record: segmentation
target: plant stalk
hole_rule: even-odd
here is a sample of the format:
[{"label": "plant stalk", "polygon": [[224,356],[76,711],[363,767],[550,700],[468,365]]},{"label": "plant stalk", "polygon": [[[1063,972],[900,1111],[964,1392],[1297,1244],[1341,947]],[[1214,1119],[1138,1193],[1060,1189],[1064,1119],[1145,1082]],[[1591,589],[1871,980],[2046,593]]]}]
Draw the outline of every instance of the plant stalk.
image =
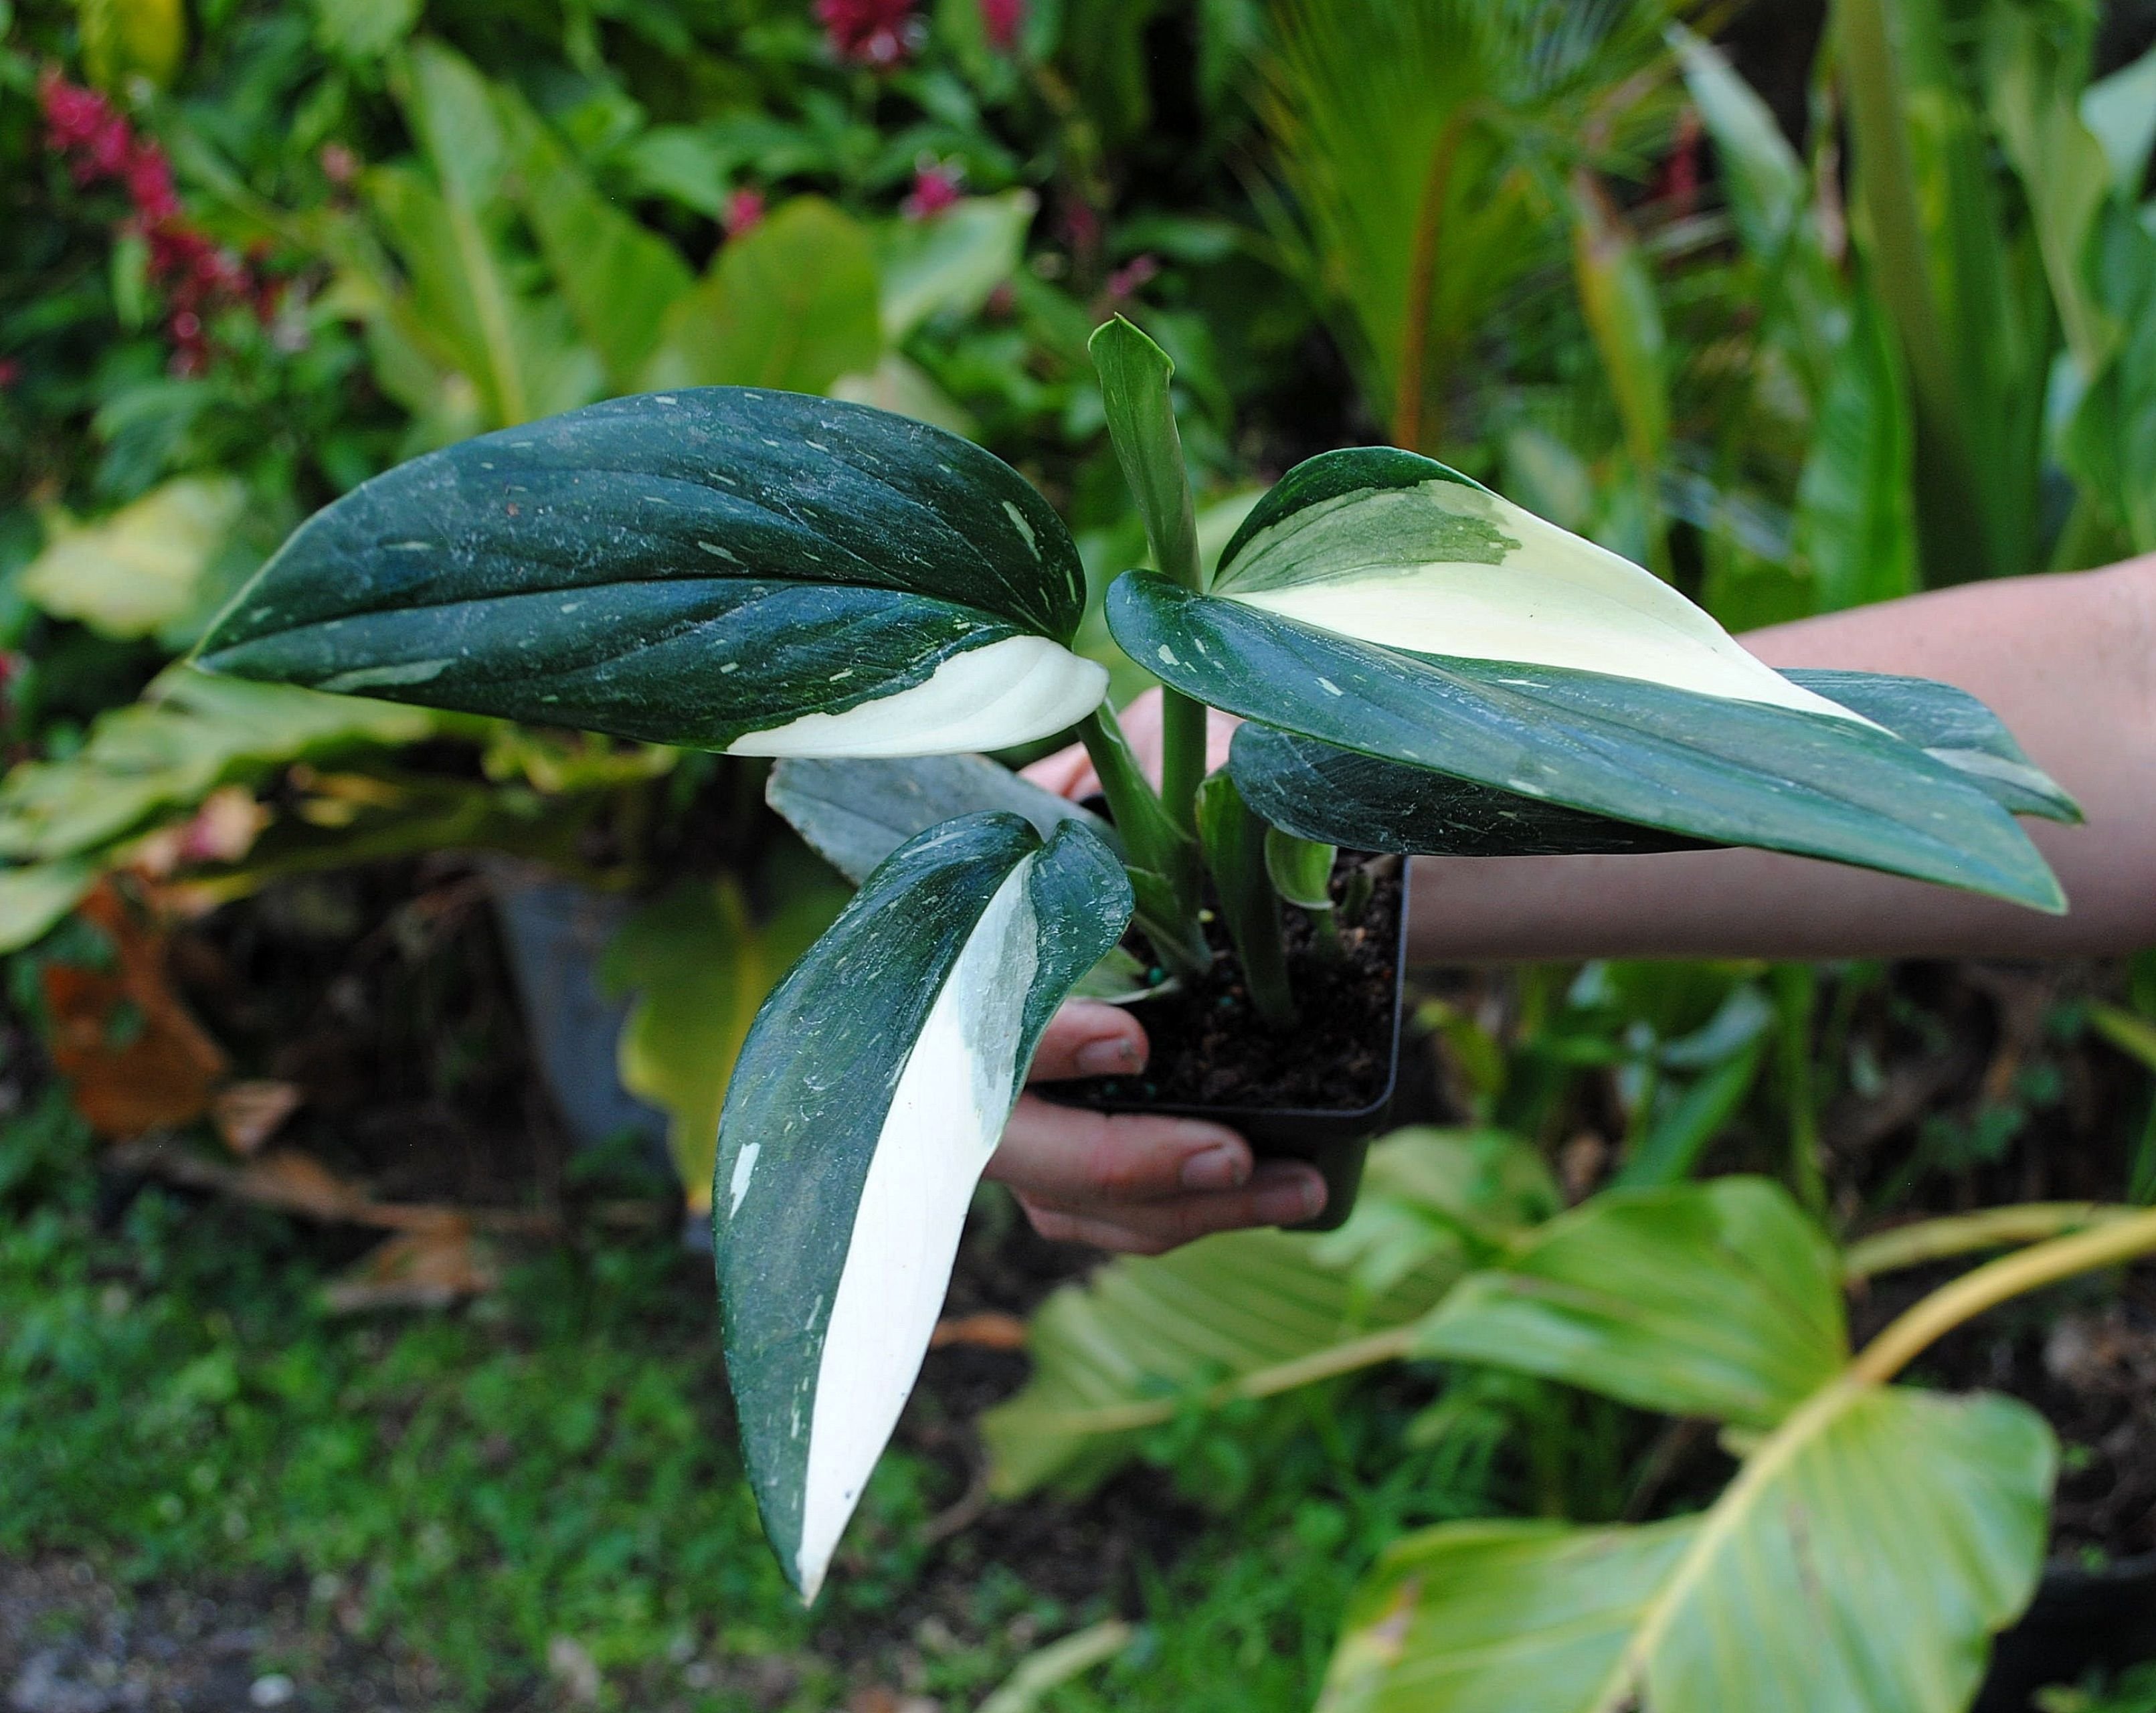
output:
[{"label": "plant stalk", "polygon": [[1196,839],[1176,825],[1141,770],[1112,711],[1105,703],[1081,722],[1079,730],[1128,856],[1128,870],[1137,900],[1139,924],[1167,969],[1188,979],[1204,974],[1212,959],[1199,918],[1199,873]]},{"label": "plant stalk", "polygon": [[1472,105],[1460,107],[1446,124],[1435,146],[1419,207],[1410,265],[1390,436],[1394,446],[1414,452],[1422,451],[1430,322],[1434,305],[1438,254],[1446,203],[1457,155],[1468,128],[1478,115]]},{"label": "plant stalk", "polygon": [[1885,1231],[1850,1244],[1844,1255],[1845,1276],[1853,1281],[1982,1249],[2026,1244],[2135,1216],[2138,1208],[2089,1203],[2044,1203],[2015,1205],[1972,1213],[1925,1219]]},{"label": "plant stalk", "polygon": [[1920,1301],[1887,1326],[1855,1358],[1849,1377],[1858,1382],[1882,1384],[1892,1378],[1932,1343],[1973,1318],[2012,1299],[2086,1272],[2122,1264],[2156,1251],[2156,1212],[2141,1212],[2072,1235],[2058,1238],[1984,1264]]}]

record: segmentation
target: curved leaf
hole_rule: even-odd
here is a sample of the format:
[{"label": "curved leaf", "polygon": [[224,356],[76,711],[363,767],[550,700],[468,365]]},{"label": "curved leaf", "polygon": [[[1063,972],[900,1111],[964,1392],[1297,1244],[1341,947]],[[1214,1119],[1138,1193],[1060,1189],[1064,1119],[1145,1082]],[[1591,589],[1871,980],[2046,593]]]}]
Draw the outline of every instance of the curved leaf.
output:
[{"label": "curved leaf", "polygon": [[1320,1713],[1722,1713],[1768,1706],[1850,1713],[1963,1713],[1980,1680],[1989,1638],[2026,1605],[2041,1564],[2055,1448],[2048,1428],[2025,1405],[1994,1396],[1959,1399],[1838,1383],[1827,1388],[1749,1458],[1738,1479],[1707,1514],[1635,1528],[1570,1529],[1538,1521],[1440,1525],[1391,1547],[1355,1598],[1320,1702]]},{"label": "curved leaf", "polygon": [[[1245,598],[1194,596],[1149,573],[1129,572],[1111,587],[1106,613],[1119,644],[1168,683],[1226,710],[1369,755],[1434,770],[1502,791],[1711,842],[1759,846],[1868,866],[2059,911],[2065,900],[2043,859],[2002,808],[1920,749],[1847,711],[1824,718],[1794,703],[1833,706],[1761,665],[1757,669],[1783,686],[1779,705],[1576,669],[1420,654],[1375,644],[1262,609]],[[1302,837],[1325,838],[1323,828],[1290,826]]]},{"label": "curved leaf", "polygon": [[1647,1409],[1770,1427],[1840,1372],[1848,1357],[1840,1264],[1830,1246],[1779,1187],[1758,1178],[1730,1177],[1656,1190],[1610,1192],[1553,1221],[1526,1239],[1497,1269],[1471,1274],[1417,1331],[1417,1356],[1481,1362],[1574,1383]]},{"label": "curved leaf", "polygon": [[1132,909],[1128,884],[1106,848],[1081,827],[1065,825],[1046,843],[1018,816],[986,813],[935,827],[893,853],[763,1006],[742,1050],[721,1121],[713,1218],[727,1359],[749,1471],[766,1529],[790,1579],[812,1598],[913,1382],[939,1310],[969,1199],[1004,1126],[1043,1027],[1073,984],[1117,941]]},{"label": "curved leaf", "polygon": [[1471,1254],[1552,1211],[1558,1194],[1534,1151],[1496,1132],[1399,1131],[1372,1146],[1363,1190],[1346,1226],[1322,1238],[1259,1228],[1219,1234],[1157,1257],[1120,1259],[1057,1290],[1034,1316],[1028,1336],[1034,1371],[1024,1390],[983,1417],[995,1491],[1013,1497],[1053,1479],[1069,1487],[1089,1487],[1132,1454],[1135,1433],[1171,1418],[1180,1403],[1213,1382],[1240,1396],[1269,1395],[1383,1359],[1362,1350],[1372,1335],[1400,1331],[1452,1286]]},{"label": "curved leaf", "polygon": [[744,754],[919,755],[1000,746],[1060,731],[1098,703],[1106,674],[1065,648],[1083,612],[1084,572],[1066,531],[1046,502],[1007,465],[946,432],[858,406],[756,389],[713,388],[618,399],[447,448],[376,478],[308,521],[219,618],[200,652],[207,669]]},{"label": "curved leaf", "polygon": [[1112,825],[1070,800],[1045,790],[985,756],[977,755],[881,759],[787,758],[774,765],[766,785],[766,801],[821,857],[858,885],[897,848],[926,829],[960,815],[998,810],[1023,816],[1045,839],[1065,822],[1079,822],[1120,854],[1121,844]]},{"label": "curved leaf", "polygon": [[[1383,760],[1253,721],[1237,728],[1229,767],[1252,809],[1294,836],[1368,850],[1459,855],[1620,854],[1705,848],[1711,843],[1593,814],[1418,767]],[[1831,698],[1920,748],[2008,811],[2067,822],[2081,819],[2074,800],[2031,762],[1996,716],[1978,700],[1952,686],[1925,680],[1853,672],[1803,670],[1785,674],[1802,686]]]}]

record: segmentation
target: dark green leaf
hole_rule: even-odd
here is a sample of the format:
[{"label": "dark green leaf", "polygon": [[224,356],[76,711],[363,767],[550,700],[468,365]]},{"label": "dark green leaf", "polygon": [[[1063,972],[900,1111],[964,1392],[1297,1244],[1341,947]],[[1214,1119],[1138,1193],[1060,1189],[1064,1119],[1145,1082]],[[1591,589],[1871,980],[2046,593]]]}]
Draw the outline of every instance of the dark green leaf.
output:
[{"label": "dark green leaf", "polygon": [[956,436],[861,407],[783,393],[720,387],[621,399],[447,448],[366,484],[304,525],[221,618],[201,649],[208,669],[742,753],[886,755],[974,751],[1051,735],[1096,704],[1106,674],[1064,648],[1082,612],[1084,574],[1065,530],[1040,495],[1007,466]]},{"label": "dark green leaf", "polygon": [[[1240,600],[1193,596],[1158,577],[1133,572],[1116,581],[1107,598],[1110,623],[1125,649],[1178,689],[1230,711],[1367,754],[1445,772],[1506,792],[1711,842],[1756,845],[1840,860],[1997,895],[2051,911],[2064,908],[2056,880],[2005,810],[1925,751],[1866,723],[1591,672],[1419,654],[1378,646],[1282,618]],[[1289,824],[1301,837],[1327,838],[1327,828]]]}]

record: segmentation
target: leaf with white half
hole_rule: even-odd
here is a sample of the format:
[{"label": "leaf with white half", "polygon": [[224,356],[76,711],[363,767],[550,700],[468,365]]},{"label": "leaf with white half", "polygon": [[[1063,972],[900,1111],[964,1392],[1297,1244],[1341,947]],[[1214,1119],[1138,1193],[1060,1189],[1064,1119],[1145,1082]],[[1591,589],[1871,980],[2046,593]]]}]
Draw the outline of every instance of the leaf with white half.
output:
[{"label": "leaf with white half", "polygon": [[[1229,767],[1251,808],[1287,833],[1365,850],[1465,855],[1635,854],[1704,848],[1712,843],[1601,816],[1361,753],[1255,722],[1245,722],[1235,733]],[[2066,822],[2082,818],[2074,800],[2030,762],[1996,715],[1974,697],[1948,685],[1919,679],[1845,671],[1797,670],[1784,674],[1799,685],[1830,698],[1919,747],[2010,812]]]},{"label": "leaf with white half", "polygon": [[1368,449],[1325,454],[1293,469],[1245,522],[1205,597],[1145,572],[1126,573],[1108,592],[1107,619],[1124,649],[1173,687],[1238,715],[1377,757],[1443,772],[1498,790],[1709,842],[1763,846],[1962,887],[2054,912],[2065,907],[2056,879],[2005,810],[1925,750],[1758,662],[1703,612],[1639,567],[1545,522],[1441,465],[1404,452]]},{"label": "leaf with white half", "polygon": [[1061,731],[1098,705],[1106,673],[1066,647],[1081,617],[1086,580],[1074,545],[1052,509],[1017,473],[976,446],[936,428],[856,405],[786,393],[721,387],[618,399],[459,444],[377,476],[309,520],[230,605],[203,644],[198,663],[209,670],[738,754],[883,756],[961,752],[1032,741]]},{"label": "leaf with white half", "polygon": [[931,829],[894,852],[766,1002],[741,1053],[721,1119],[713,1216],[727,1362],[751,1479],[766,1529],[787,1575],[812,1599],[916,1377],[940,1309],[972,1192],[997,1142],[1044,1026],[1074,984],[1116,942],[1132,910],[1129,885],[1111,852],[1081,826],[1065,824],[1046,842],[1016,814],[970,815]]},{"label": "leaf with white half", "polygon": [[985,756],[971,755],[874,759],[787,757],[773,766],[766,785],[766,802],[826,861],[858,886],[897,848],[921,832],[959,815],[1003,811],[1023,816],[1045,839],[1065,822],[1078,822],[1119,853],[1121,844],[1111,824],[1067,798],[1045,790]]},{"label": "leaf with white half", "polygon": [[1536,1229],[1495,1269],[1470,1275],[1417,1331],[1416,1355],[1482,1363],[1578,1385],[1647,1409],[1769,1428],[1843,1370],[1848,1358],[1840,1266],[1831,1246],[1780,1187],[1762,1178],[1728,1177],[1664,1189],[1609,1192]]},{"label": "leaf with white half", "polygon": [[2027,1604],[2041,1565],[2056,1448],[2043,1420],[2019,1402],[1988,1395],[1961,1399],[1835,1382],[1756,1449],[1714,1506],[1704,1514],[1636,1527],[1576,1528],[1531,1521],[1448,1524],[1403,1539],[1387,1551],[1354,1598],[1319,1704],[1319,1713],[1725,1713],[1766,1708],[1859,1713],[1964,1713],[1981,1679],[1990,1638]]}]

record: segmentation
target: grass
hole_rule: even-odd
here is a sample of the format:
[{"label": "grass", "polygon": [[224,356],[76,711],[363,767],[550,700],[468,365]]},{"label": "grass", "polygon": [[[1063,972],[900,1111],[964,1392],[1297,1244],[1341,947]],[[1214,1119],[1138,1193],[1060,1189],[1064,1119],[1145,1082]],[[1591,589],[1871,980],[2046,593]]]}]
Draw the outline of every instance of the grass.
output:
[{"label": "grass", "polygon": [[[1173,1423],[1149,1444],[1150,1459],[1209,1502],[1179,1551],[1137,1553],[1121,1589],[1051,1598],[1049,1555],[1002,1554],[994,1528],[932,1548],[921,1526],[950,1497],[948,1471],[901,1450],[885,1458],[832,1587],[813,1615],[799,1609],[766,1551],[736,1456],[707,1276],[669,1244],[648,1239],[564,1245],[530,1257],[494,1296],[458,1311],[348,1319],[320,1306],[319,1286],[346,1255],[316,1228],[148,1186],[122,1196],[91,1170],[92,1141],[56,1093],[0,1123],[0,1553],[82,1553],[124,1583],[174,1587],[264,1576],[306,1589],[310,1619],[431,1662],[441,1705],[526,1704],[546,1678],[550,1642],[571,1638],[600,1669],[605,1702],[719,1709],[829,1709],[864,1682],[900,1683],[954,1708],[975,1705],[1031,1649],[1125,1607],[1138,1628],[1125,1652],[1040,1702],[1050,1713],[1283,1713],[1307,1707],[1353,1582],[1383,1542],[1412,1524],[1481,1507],[1479,1487],[1399,1452],[1406,1403],[1320,1389],[1281,1407]],[[700,1688],[683,1690],[682,1661],[722,1661]]]}]

